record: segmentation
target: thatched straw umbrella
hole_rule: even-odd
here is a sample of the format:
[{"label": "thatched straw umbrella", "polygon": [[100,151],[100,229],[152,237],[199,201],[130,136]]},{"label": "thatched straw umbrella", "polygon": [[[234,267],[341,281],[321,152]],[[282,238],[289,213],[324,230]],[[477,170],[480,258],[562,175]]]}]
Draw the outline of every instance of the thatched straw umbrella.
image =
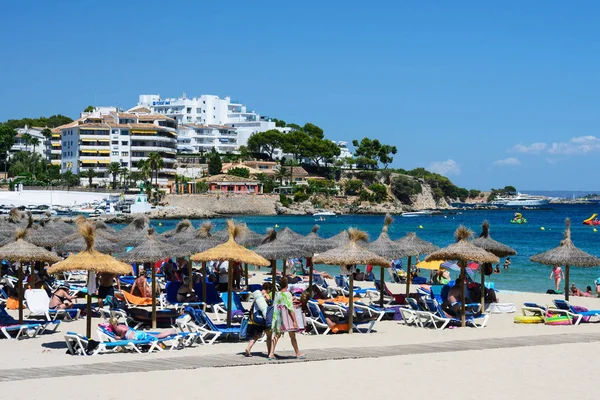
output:
[{"label": "thatched straw umbrella", "polygon": [[288,227],[284,227],[284,228],[278,231],[277,233],[277,237],[279,241],[283,242],[294,243],[299,240],[303,238],[303,235],[300,234],[295,232]]},{"label": "thatched straw umbrella", "polygon": [[314,225],[310,233],[298,241],[294,242],[294,245],[300,248],[309,252],[311,256],[306,258],[309,269],[309,290],[310,296],[312,299],[313,271],[314,267],[313,263],[313,259],[314,255],[331,249],[335,246],[328,242],[327,240],[320,237],[317,232],[319,229],[319,225]]},{"label": "thatched straw umbrella", "polygon": [[189,219],[184,219],[177,224],[175,228],[168,231],[164,232],[161,236],[166,239],[175,239],[183,237],[190,237],[194,235],[195,231],[193,225]]},{"label": "thatched straw umbrella", "polygon": [[[365,232],[351,228],[348,231],[349,242],[346,246],[335,248],[315,256],[314,261],[317,263],[321,263],[329,265],[350,266],[371,264],[371,265],[383,267],[389,266],[389,261],[359,246],[356,242],[365,241],[369,238]],[[354,308],[353,297],[354,297],[353,288],[354,282],[352,272],[349,277],[349,323],[350,329],[349,333],[352,333]]]},{"label": "thatched straw umbrella", "polygon": [[[6,236],[0,240],[0,247],[16,241],[16,235],[17,231],[21,230],[25,230],[24,234],[27,242],[32,243],[29,237],[32,231],[39,229],[39,227],[33,225],[33,221],[32,214],[28,213],[21,219],[14,223],[8,222],[4,226],[8,226],[4,232]],[[21,214],[15,214],[17,213],[9,215],[9,221],[13,217],[17,220]]]},{"label": "thatched straw umbrella", "polygon": [[456,243],[450,245],[434,252],[425,258],[426,261],[446,260],[457,260],[461,269],[460,276],[461,292],[462,296],[461,307],[461,326],[466,327],[465,306],[465,270],[468,261],[472,261],[480,263],[497,263],[499,260],[497,256],[485,250],[474,245],[467,240],[472,237],[473,232],[461,224],[455,233]]},{"label": "thatched straw umbrella", "polygon": [[[24,240],[26,234],[25,230],[20,229],[15,233],[16,241],[10,243],[0,248],[0,259],[8,260],[12,262],[16,262],[20,263],[25,262],[45,262],[52,263],[62,260],[56,254],[41,247],[39,247]],[[22,267],[19,263],[18,270],[18,289],[19,311],[19,323],[23,324],[23,310],[22,306],[23,300],[23,272]]]},{"label": "thatched straw umbrella", "polygon": [[25,228],[27,224],[24,213],[21,213],[16,207],[10,210],[8,218],[0,223],[0,236],[10,236],[14,238],[15,233],[17,229],[21,228]]},{"label": "thatched straw umbrella", "polygon": [[[139,264],[154,263],[169,257],[184,257],[190,255],[186,250],[178,246],[175,246],[160,240],[155,233],[154,229],[150,228],[147,233],[146,240],[138,245],[130,251],[116,257],[120,260],[129,263],[135,263]],[[156,328],[156,269],[154,265],[151,265],[152,287],[152,328]]]},{"label": "thatched straw umbrella", "polygon": [[94,221],[93,225],[95,229],[97,235],[100,235],[109,240],[115,242],[119,242],[118,231],[113,228],[108,226],[105,222],[101,221]]},{"label": "thatched straw umbrella", "polygon": [[[368,244],[365,248],[374,253],[389,260],[394,260],[408,256],[411,254],[406,247],[399,243],[391,240],[388,233],[389,225],[393,222],[393,218],[388,213],[384,220],[384,225],[381,233],[378,239]],[[384,300],[384,267],[380,267],[380,307],[383,308]],[[388,262],[387,269],[390,266]]]},{"label": "thatched straw umbrella", "polygon": [[255,247],[260,245],[265,239],[265,235],[262,235],[254,231],[247,228],[246,224],[241,224],[246,227],[245,232],[241,237],[237,239],[238,243],[246,247]]},{"label": "thatched straw umbrella", "polygon": [[[88,271],[88,284],[92,277],[92,271],[96,273],[109,273],[117,275],[128,274],[132,272],[131,266],[117,260],[113,257],[95,250],[94,246],[95,238],[95,231],[92,225],[88,221],[78,225],[78,229],[85,240],[86,244],[86,249],[76,254],[72,254],[68,258],[53,265],[48,269],[48,273],[55,274],[67,271],[82,270]],[[91,337],[91,297],[92,293],[87,293],[87,326],[86,333],[88,337]]]},{"label": "thatched straw umbrella", "polygon": [[[242,235],[243,227],[235,224],[233,220],[227,220],[227,229],[229,233],[229,238],[227,242],[202,252],[192,255],[190,259],[197,262],[222,261],[246,263],[261,266],[268,266],[270,262],[265,259],[254,252],[236,243],[235,238]],[[232,275],[232,264],[228,269],[228,285],[227,324],[231,327],[231,307]]]},{"label": "thatched straw umbrella", "polygon": [[[333,247],[342,247],[347,245],[350,241],[350,239],[349,234],[347,230],[344,230],[339,233],[325,240]],[[367,239],[359,240],[357,243],[364,246],[368,243],[368,237]]]},{"label": "thatched straw umbrella", "polygon": [[530,257],[530,260],[542,264],[554,266],[555,265],[565,265],[566,269],[565,274],[565,300],[569,301],[569,272],[570,266],[579,267],[592,267],[600,265],[600,259],[577,248],[573,243],[571,239],[570,220],[568,217],[565,222],[566,226],[564,237],[559,246],[545,252]]},{"label": "thatched straw umbrella", "polygon": [[283,268],[283,276],[286,276],[286,271],[285,260],[291,258],[298,257],[302,258],[311,256],[312,253],[288,242],[283,241],[279,239],[279,233],[273,229],[270,228],[262,244],[255,248],[254,251],[258,254],[271,262],[272,284],[273,282],[272,294],[274,299],[276,282],[276,261],[280,259],[284,261]]},{"label": "thatched straw umbrella", "polygon": [[[482,232],[479,237],[473,240],[472,243],[476,246],[484,249],[500,258],[515,255],[517,254],[516,250],[495,240],[492,239],[489,234],[489,224],[487,220],[485,220],[482,225]],[[486,264],[482,264],[480,268],[481,276],[481,304],[484,305],[485,301],[485,277],[484,270]]]},{"label": "thatched straw umbrella", "polygon": [[[79,232],[67,236],[59,238],[60,240],[56,247],[57,251],[65,253],[67,252],[76,253],[84,250],[88,247],[86,241]],[[102,234],[95,230],[95,235],[94,248],[99,252],[107,254],[117,253],[123,249],[123,246],[115,242],[108,239]]]},{"label": "thatched straw umbrella", "polygon": [[410,292],[412,258],[413,256],[417,257],[424,254],[429,254],[439,249],[438,247],[429,242],[423,240],[418,237],[415,232],[410,232],[402,238],[396,241],[400,245],[405,248],[408,259],[407,261],[406,276],[406,285],[405,294],[408,299]]},{"label": "thatched straw umbrella", "polygon": [[148,219],[144,216],[137,216],[131,223],[118,232],[119,243],[124,246],[136,246],[142,243],[146,240],[147,231],[150,227]]}]

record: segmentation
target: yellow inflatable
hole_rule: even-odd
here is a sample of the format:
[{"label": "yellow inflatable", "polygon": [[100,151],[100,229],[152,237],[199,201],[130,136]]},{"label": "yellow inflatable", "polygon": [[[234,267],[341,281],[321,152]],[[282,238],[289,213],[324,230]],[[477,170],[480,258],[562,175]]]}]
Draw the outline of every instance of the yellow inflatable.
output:
[{"label": "yellow inflatable", "polygon": [[515,316],[514,319],[514,323],[529,324],[535,324],[542,323],[544,322],[544,318],[540,316]]}]

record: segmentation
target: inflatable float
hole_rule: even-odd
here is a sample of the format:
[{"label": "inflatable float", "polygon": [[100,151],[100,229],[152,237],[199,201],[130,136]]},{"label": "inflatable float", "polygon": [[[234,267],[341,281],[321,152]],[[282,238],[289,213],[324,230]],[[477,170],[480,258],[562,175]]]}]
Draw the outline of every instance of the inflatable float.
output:
[{"label": "inflatable float", "polygon": [[515,212],[514,217],[510,222],[510,223],[517,224],[526,224],[527,222],[526,218],[523,217],[521,213],[516,213]]},{"label": "inflatable float", "polygon": [[572,317],[564,315],[553,315],[548,317],[547,316],[546,321],[545,320],[546,325],[572,325]]},{"label": "inflatable float", "polygon": [[515,316],[514,319],[514,323],[527,324],[537,324],[542,323],[544,322],[544,318],[540,316]]},{"label": "inflatable float", "polygon": [[599,215],[595,213],[592,216],[585,220],[583,222],[584,225],[600,225],[600,220],[598,220],[597,216]]}]

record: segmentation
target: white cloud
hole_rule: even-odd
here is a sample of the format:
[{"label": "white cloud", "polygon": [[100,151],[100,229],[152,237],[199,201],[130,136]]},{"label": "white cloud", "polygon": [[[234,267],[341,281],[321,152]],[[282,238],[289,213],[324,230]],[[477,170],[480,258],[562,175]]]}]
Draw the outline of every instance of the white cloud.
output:
[{"label": "white cloud", "polygon": [[449,159],[445,161],[435,161],[430,163],[428,169],[433,172],[446,176],[451,175],[459,175],[461,171],[458,163],[452,159]]},{"label": "white cloud", "polygon": [[509,157],[509,158],[497,160],[493,162],[494,165],[501,166],[516,166],[521,164],[520,160],[517,158],[513,157]]},{"label": "white cloud", "polygon": [[541,152],[545,150],[548,146],[546,143],[541,142],[537,142],[530,145],[516,144],[511,150],[515,152],[524,153],[531,153],[536,154]]},{"label": "white cloud", "polygon": [[574,154],[585,154],[593,152],[600,151],[600,139],[594,136],[581,136],[572,138],[567,142],[554,142],[548,149],[548,153],[553,154],[573,155]]}]

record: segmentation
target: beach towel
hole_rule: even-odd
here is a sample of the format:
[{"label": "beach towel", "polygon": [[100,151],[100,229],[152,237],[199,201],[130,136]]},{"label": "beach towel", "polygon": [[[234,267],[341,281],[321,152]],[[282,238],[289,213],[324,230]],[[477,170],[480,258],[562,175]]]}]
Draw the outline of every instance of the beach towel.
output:
[{"label": "beach towel", "polygon": [[126,298],[128,302],[138,306],[141,306],[152,305],[152,299],[150,298],[145,298],[139,297],[125,291],[121,292],[125,298]]},{"label": "beach towel", "polygon": [[[321,305],[327,302],[333,302],[337,303],[348,304],[349,302],[349,298],[345,296],[339,296],[332,299],[319,299],[317,300]],[[360,301],[361,299],[357,297],[354,297],[354,302]]]}]

